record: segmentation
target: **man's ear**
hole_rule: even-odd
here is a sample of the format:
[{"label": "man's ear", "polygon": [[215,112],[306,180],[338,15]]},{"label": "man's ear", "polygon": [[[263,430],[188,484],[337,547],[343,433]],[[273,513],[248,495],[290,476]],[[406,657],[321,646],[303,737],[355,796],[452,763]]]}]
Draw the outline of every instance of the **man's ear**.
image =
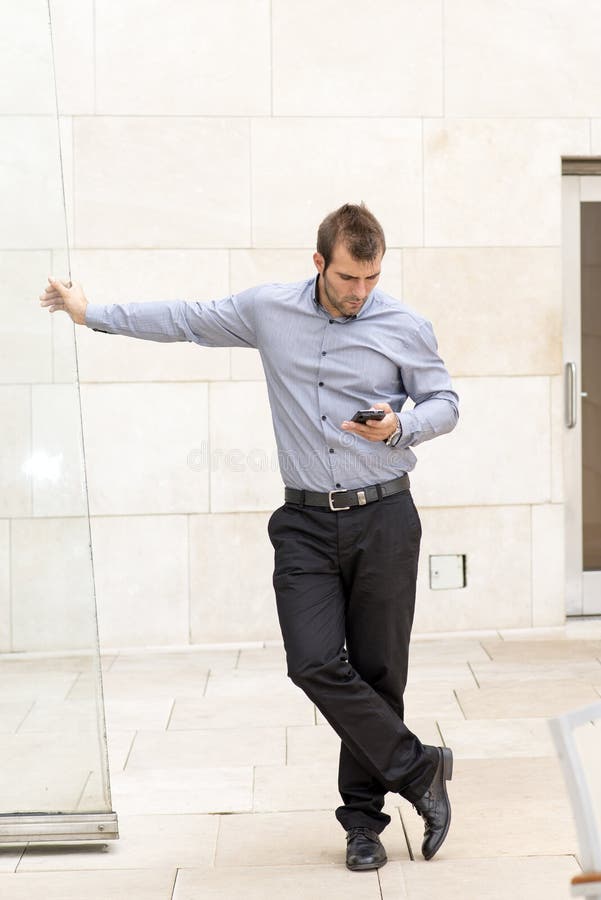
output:
[{"label": "man's ear", "polygon": [[323,256],[319,252],[315,252],[313,256],[313,260],[316,267],[321,276],[325,268],[325,260]]}]

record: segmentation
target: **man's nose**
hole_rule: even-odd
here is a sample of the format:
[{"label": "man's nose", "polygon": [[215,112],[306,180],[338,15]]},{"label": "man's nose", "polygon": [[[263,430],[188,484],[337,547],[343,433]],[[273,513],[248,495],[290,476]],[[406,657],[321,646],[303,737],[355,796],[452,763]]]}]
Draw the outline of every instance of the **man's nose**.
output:
[{"label": "man's nose", "polygon": [[366,298],[369,292],[369,288],[365,282],[356,282],[355,289],[354,293],[357,298],[358,299],[362,300]]}]

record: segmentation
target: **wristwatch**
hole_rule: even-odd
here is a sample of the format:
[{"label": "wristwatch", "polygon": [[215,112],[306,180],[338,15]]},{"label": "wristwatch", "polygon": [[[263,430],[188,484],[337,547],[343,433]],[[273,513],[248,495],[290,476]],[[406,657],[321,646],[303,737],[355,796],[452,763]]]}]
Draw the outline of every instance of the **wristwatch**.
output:
[{"label": "wristwatch", "polygon": [[402,427],[399,418],[397,414],[397,427],[389,437],[385,441],[385,445],[394,447],[399,441],[402,435]]}]

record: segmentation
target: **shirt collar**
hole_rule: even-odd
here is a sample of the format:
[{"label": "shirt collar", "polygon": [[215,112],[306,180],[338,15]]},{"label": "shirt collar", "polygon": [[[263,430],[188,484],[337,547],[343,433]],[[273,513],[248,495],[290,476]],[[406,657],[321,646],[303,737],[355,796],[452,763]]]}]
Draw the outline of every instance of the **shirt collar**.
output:
[{"label": "shirt collar", "polygon": [[[370,293],[358,314],[347,316],[334,317],[333,321],[341,324],[345,324],[353,321],[362,316],[366,309],[372,304],[374,289]],[[312,286],[312,298],[317,312],[322,315],[329,316],[328,312],[320,303],[319,298],[318,287],[319,273],[317,273]]]}]

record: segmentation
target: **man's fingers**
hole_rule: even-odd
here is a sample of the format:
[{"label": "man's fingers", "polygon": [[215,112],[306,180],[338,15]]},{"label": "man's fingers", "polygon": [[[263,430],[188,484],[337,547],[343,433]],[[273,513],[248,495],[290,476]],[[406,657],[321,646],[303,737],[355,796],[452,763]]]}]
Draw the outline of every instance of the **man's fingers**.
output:
[{"label": "man's fingers", "polygon": [[47,308],[52,312],[65,309],[65,300],[67,296],[69,288],[71,288],[71,282],[63,281],[55,279],[51,276],[47,276],[49,284],[45,289],[43,293],[39,295],[40,305]]},{"label": "man's fingers", "polygon": [[68,290],[65,283],[58,280],[53,279],[49,277],[49,281],[51,286],[52,295],[56,294],[57,295],[63,297],[67,294]]},{"label": "man's fingers", "polygon": [[[348,421],[344,421],[341,425],[342,430],[351,432],[369,441],[377,441],[384,440],[390,435],[390,421],[391,417],[389,413],[383,420],[369,420],[364,424]],[[375,408],[390,408],[387,403],[374,405]]]},{"label": "man's fingers", "polygon": [[40,295],[40,305],[45,307],[53,304],[64,305],[61,297],[57,293],[52,295]]},{"label": "man's fingers", "polygon": [[343,422],[342,425],[343,429],[359,435],[359,436],[366,437],[370,434],[367,425],[352,422],[348,421],[349,422]]}]

